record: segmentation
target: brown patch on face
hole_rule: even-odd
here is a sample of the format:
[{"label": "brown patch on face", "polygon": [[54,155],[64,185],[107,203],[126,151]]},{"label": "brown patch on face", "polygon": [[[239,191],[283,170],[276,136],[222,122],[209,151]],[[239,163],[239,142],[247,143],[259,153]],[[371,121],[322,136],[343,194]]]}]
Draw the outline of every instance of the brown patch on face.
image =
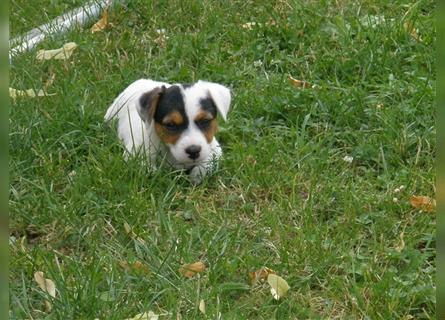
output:
[{"label": "brown patch on face", "polygon": [[167,124],[172,123],[176,125],[180,125],[183,124],[184,120],[182,116],[179,112],[175,111],[166,116],[162,121],[163,124]]},{"label": "brown patch on face", "polygon": [[162,141],[167,144],[175,144],[178,140],[180,138],[181,132],[173,132],[169,131],[166,127],[161,124],[155,122],[154,127],[157,134]]},{"label": "brown patch on face", "polygon": [[203,133],[208,143],[211,143],[218,128],[216,118],[214,118],[212,114],[204,111],[205,112],[200,112],[195,118],[195,122]]},{"label": "brown patch on face", "polygon": [[212,139],[213,141],[214,136],[218,129],[217,121],[216,118],[215,118],[211,120],[210,125],[208,129],[204,131],[204,134],[208,143],[211,143]]}]

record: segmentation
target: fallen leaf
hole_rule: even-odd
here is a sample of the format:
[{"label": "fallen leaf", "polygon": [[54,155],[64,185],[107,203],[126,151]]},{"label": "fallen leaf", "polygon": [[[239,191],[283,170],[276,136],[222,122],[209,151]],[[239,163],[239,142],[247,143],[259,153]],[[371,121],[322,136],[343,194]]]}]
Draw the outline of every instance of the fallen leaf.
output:
[{"label": "fallen leaf", "polygon": [[130,225],[126,222],[124,222],[124,227],[125,231],[132,239],[137,241],[144,245],[146,242],[135,233]]},{"label": "fallen leaf", "polygon": [[289,75],[288,78],[289,81],[294,87],[299,88],[304,88],[306,89],[314,87],[311,84],[307,82],[302,80],[298,80]]},{"label": "fallen leaf", "polygon": [[269,284],[271,287],[271,292],[275,300],[279,300],[281,297],[285,296],[287,292],[290,288],[288,284],[284,279],[277,275],[272,273],[268,275],[267,280]]},{"label": "fallen leaf", "polygon": [[398,237],[400,237],[400,241],[399,245],[397,245],[395,249],[397,252],[401,252],[405,247],[404,236],[404,232],[401,232],[400,236]]},{"label": "fallen leaf", "polygon": [[108,11],[108,6],[105,8],[104,8],[101,19],[99,20],[92,26],[91,31],[93,33],[100,31],[101,31],[107,28],[109,24],[108,20],[109,16]]},{"label": "fallen leaf", "polygon": [[36,56],[37,60],[51,60],[49,59],[64,60],[70,58],[73,52],[77,47],[77,44],[73,42],[71,42],[64,44],[61,48],[50,50],[43,50],[43,49],[38,51]]},{"label": "fallen leaf", "polygon": [[127,318],[126,320],[157,320],[159,319],[159,315],[156,314],[152,311],[148,311],[150,312],[145,312],[141,314],[137,314],[137,315],[131,318]]},{"label": "fallen leaf", "polygon": [[119,261],[119,265],[124,269],[127,271],[134,271],[142,273],[147,273],[149,272],[149,268],[146,265],[139,261],[136,261],[132,263],[129,263],[125,261]]},{"label": "fallen leaf", "polygon": [[12,99],[16,99],[18,97],[36,97],[51,96],[55,95],[55,93],[51,94],[49,94],[43,90],[42,89],[38,90],[31,89],[21,90],[9,87],[9,95]]},{"label": "fallen leaf", "polygon": [[435,199],[431,199],[430,197],[426,196],[417,196],[413,195],[410,199],[410,202],[413,207],[427,212],[431,212],[435,211],[436,207],[436,203]]},{"label": "fallen leaf", "polygon": [[131,227],[130,226],[127,222],[124,222],[124,228],[125,232],[131,236],[133,234],[135,233],[133,232]]},{"label": "fallen leaf", "polygon": [[205,303],[203,299],[201,299],[199,304],[198,308],[201,313],[205,315],[206,313]]},{"label": "fallen leaf", "polygon": [[200,261],[193,263],[184,265],[179,268],[179,272],[184,276],[188,278],[190,278],[194,276],[195,274],[200,273],[204,271],[206,267],[204,263]]},{"label": "fallen leaf", "polygon": [[45,279],[44,276],[43,272],[39,271],[37,271],[36,273],[35,271],[34,278],[35,280],[38,284],[40,288],[54,298],[55,298],[56,294],[56,290],[54,282],[50,279]]},{"label": "fallen leaf", "polygon": [[412,38],[418,41],[422,41],[419,35],[418,34],[416,29],[412,23],[413,22],[407,21],[403,24],[405,30],[410,34]]},{"label": "fallen leaf", "polygon": [[[34,273],[34,278],[37,283],[42,290],[47,293],[52,297],[55,298],[56,296],[56,290],[55,283],[50,279],[45,279],[44,276],[43,272],[39,271],[38,271]],[[47,300],[45,300],[46,311],[48,312],[51,311],[52,307],[51,303]]]},{"label": "fallen leaf", "polygon": [[20,240],[20,248],[23,253],[27,253],[25,252],[27,251],[25,242],[26,240],[26,236],[23,236]]},{"label": "fallen leaf", "polygon": [[255,284],[258,281],[263,281],[267,278],[269,274],[275,274],[275,271],[267,267],[263,267],[257,271],[249,272],[249,280],[251,285]]}]

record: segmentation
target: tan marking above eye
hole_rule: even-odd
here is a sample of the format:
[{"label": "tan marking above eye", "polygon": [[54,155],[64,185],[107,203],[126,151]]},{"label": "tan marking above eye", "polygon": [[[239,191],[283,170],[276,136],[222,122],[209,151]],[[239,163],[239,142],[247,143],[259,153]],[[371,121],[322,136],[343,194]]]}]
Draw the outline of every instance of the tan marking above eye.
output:
[{"label": "tan marking above eye", "polygon": [[209,120],[213,120],[213,115],[211,113],[207,112],[201,112],[199,113],[198,113],[194,120],[196,121]]},{"label": "tan marking above eye", "polygon": [[179,112],[175,111],[163,118],[162,122],[164,125],[174,123],[172,124],[178,125],[182,124],[184,120],[182,116]]}]

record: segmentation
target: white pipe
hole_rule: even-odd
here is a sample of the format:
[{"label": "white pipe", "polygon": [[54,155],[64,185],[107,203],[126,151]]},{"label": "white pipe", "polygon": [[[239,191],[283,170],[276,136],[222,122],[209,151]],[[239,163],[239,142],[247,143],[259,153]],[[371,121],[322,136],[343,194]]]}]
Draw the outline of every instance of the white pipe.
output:
[{"label": "white pipe", "polygon": [[118,0],[96,0],[90,2],[86,5],[72,10],[54,19],[48,23],[31,30],[24,35],[19,36],[9,41],[9,47],[11,48],[9,52],[10,63],[13,57],[17,55],[33,48],[48,36],[65,32],[74,26],[77,25],[81,26],[93,18],[99,16],[103,7],[110,6],[115,2],[121,2]]}]

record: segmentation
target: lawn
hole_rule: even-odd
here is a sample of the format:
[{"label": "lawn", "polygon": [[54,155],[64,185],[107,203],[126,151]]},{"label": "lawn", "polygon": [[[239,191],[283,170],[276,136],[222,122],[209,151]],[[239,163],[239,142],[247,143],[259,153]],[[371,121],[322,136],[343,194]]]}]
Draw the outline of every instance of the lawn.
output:
[{"label": "lawn", "polygon": [[[10,319],[126,319],[150,310],[166,319],[435,319],[436,214],[410,206],[411,195],[435,197],[435,1],[133,1],[112,11],[108,30],[92,34],[89,26],[43,41],[36,49],[53,49],[73,41],[79,46],[68,60],[35,61],[35,49],[14,59],[10,66],[10,86],[18,89],[45,88],[51,96],[34,98],[20,97],[11,101],[9,145],[10,200]],[[103,124],[103,116],[109,104],[130,82],[143,77],[170,82],[191,82],[204,79],[230,86],[233,96],[232,109],[217,135],[225,154],[217,172],[194,188],[182,174],[165,168],[151,173],[136,160],[124,161],[114,125]],[[267,282],[249,283],[249,273],[266,266],[288,282],[290,289],[280,300],[274,300]],[[34,280],[36,270],[53,280],[57,289],[51,312],[44,305],[47,297]],[[27,18],[28,13],[42,19],[42,14],[10,10],[11,30],[24,30],[23,19],[29,22],[29,29],[42,22]],[[202,260],[207,269],[188,279],[178,271],[182,265]],[[310,83],[307,88],[292,86],[288,76]],[[10,7],[21,7],[26,1],[14,0]],[[205,304],[205,315],[198,309],[201,299]]]},{"label": "lawn", "polygon": [[9,1],[9,12],[10,22],[9,26],[10,34],[10,38],[23,34],[30,30],[39,26],[44,23],[46,23],[70,10],[75,8],[86,2],[85,0],[34,0],[30,1],[22,0]]}]

